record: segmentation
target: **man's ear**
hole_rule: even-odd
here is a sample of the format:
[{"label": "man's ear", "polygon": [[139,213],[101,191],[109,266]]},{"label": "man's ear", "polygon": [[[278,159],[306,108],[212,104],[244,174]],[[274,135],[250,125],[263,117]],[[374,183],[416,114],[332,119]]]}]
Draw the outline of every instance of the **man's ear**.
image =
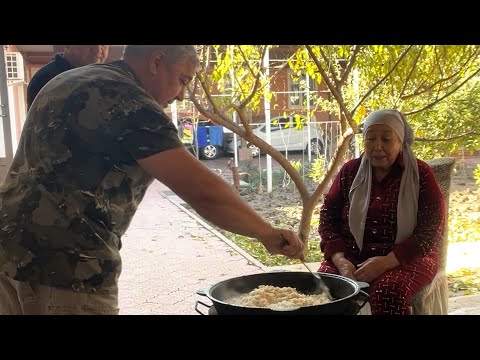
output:
[{"label": "man's ear", "polygon": [[151,74],[154,75],[157,73],[159,68],[164,60],[164,55],[162,51],[160,50],[156,50],[151,54],[149,64],[149,69]]}]

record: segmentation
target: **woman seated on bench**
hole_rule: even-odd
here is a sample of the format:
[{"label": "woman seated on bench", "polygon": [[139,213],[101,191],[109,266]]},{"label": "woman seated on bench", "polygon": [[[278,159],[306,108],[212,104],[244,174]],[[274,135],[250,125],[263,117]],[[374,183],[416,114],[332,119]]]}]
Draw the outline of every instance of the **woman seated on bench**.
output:
[{"label": "woman seated on bench", "polygon": [[339,274],[352,279],[369,283],[371,314],[409,314],[413,296],[422,288],[431,283],[438,269],[438,245],[442,241],[445,217],[445,206],[443,197],[429,165],[415,157],[411,149],[413,141],[413,132],[402,113],[396,110],[377,110],[367,116],[363,123],[363,138],[365,151],[361,156],[346,163],[340,170],[326,196],[320,212],[320,222],[319,231],[324,259],[318,271]]}]

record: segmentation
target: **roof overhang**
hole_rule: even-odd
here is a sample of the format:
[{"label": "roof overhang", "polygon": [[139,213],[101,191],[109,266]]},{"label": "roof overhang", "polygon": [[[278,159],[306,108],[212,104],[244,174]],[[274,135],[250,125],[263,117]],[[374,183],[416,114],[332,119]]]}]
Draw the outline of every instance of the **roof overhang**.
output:
[{"label": "roof overhang", "polygon": [[[21,53],[25,60],[28,64],[32,64],[43,65],[51,61],[55,53],[62,51],[64,45],[14,45],[19,52]],[[109,61],[120,58],[122,56],[124,45],[110,45],[109,55],[107,61]]]},{"label": "roof overhang", "polygon": [[15,45],[20,52],[39,53],[53,53],[54,51],[54,45]]}]

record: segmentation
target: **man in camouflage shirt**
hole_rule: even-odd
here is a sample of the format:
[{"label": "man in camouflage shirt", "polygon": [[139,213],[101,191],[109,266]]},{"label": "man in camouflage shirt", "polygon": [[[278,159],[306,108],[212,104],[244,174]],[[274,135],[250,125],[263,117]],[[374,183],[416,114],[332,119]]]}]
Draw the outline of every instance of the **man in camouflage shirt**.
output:
[{"label": "man in camouflage shirt", "polygon": [[184,45],[127,45],[122,60],[104,64],[87,65],[58,75],[44,87],[30,109],[13,163],[0,189],[0,314],[118,314],[118,279],[121,272],[121,238],[127,229],[148,187],[156,177],[186,201],[204,218],[227,230],[258,239],[271,252],[297,258],[302,255],[303,245],[293,231],[274,228],[253,211],[227,183],[207,168],[187,151],[178,137],[177,130],[163,111],[163,106],[177,99],[183,100],[185,87],[193,78],[199,63],[194,46]]}]

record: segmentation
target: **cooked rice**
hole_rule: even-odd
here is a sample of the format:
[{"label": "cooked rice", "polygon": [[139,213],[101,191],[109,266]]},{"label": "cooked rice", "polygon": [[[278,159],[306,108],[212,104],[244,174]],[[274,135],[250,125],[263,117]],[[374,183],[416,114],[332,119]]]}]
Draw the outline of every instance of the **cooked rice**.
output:
[{"label": "cooked rice", "polygon": [[229,303],[236,305],[249,307],[272,308],[280,309],[281,308],[288,308],[318,305],[329,303],[330,301],[325,293],[313,295],[308,295],[300,293],[294,288],[290,287],[279,287],[267,285],[261,285],[248,293],[229,299]]}]

